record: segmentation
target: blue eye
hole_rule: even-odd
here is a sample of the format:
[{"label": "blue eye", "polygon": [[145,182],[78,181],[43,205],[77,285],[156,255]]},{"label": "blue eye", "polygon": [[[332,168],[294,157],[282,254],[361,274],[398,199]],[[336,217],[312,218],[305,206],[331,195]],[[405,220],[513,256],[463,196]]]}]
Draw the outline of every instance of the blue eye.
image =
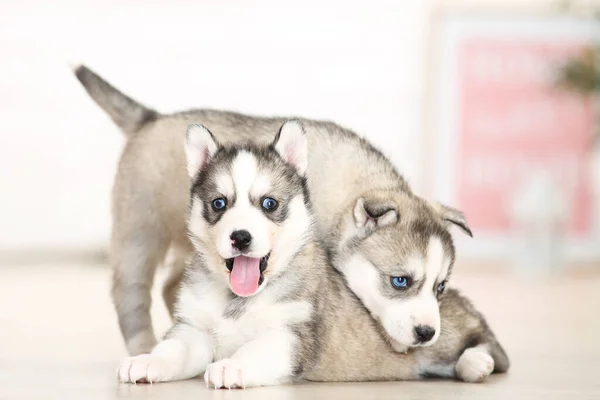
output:
[{"label": "blue eye", "polygon": [[278,203],[275,199],[267,197],[263,199],[262,206],[266,211],[273,211],[278,207]]},{"label": "blue eye", "polygon": [[226,206],[226,200],[223,198],[218,198],[214,200],[213,199],[212,206],[213,210],[218,211],[222,211]]},{"label": "blue eye", "polygon": [[444,292],[446,284],[446,281],[442,281],[444,282],[441,282],[438,286],[437,290],[439,294],[442,294]]},{"label": "blue eye", "polygon": [[403,277],[392,277],[391,280],[392,286],[398,289],[408,288],[409,284],[409,278],[405,276],[401,276]]}]

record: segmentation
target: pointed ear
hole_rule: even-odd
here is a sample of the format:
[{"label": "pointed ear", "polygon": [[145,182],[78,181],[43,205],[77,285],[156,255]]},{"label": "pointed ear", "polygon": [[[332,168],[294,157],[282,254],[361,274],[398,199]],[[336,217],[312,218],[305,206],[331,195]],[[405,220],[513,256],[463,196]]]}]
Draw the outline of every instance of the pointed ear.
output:
[{"label": "pointed ear", "polygon": [[389,205],[378,202],[366,202],[364,198],[359,198],[356,202],[353,212],[354,216],[354,221],[357,228],[367,235],[377,229],[396,223],[399,219],[399,215],[394,205]]},{"label": "pointed ear", "polygon": [[300,121],[296,120],[291,120],[284,123],[281,128],[272,145],[275,149],[285,161],[295,167],[301,176],[305,175],[308,163],[308,145],[304,127]]},{"label": "pointed ear", "polygon": [[218,145],[213,136],[207,128],[199,124],[192,124],[188,126],[186,137],[185,150],[187,162],[188,175],[192,179],[204,168],[210,159],[216,152],[218,148]]},{"label": "pointed ear", "polygon": [[444,205],[440,203],[433,203],[432,205],[433,207],[447,224],[453,224],[459,227],[467,234],[471,237],[473,237],[472,232],[467,223],[464,213],[457,209]]}]

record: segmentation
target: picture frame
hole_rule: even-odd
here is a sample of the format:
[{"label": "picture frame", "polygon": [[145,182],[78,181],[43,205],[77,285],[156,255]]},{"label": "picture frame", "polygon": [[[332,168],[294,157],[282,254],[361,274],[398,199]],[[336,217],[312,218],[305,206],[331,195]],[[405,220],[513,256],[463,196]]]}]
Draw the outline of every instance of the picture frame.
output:
[{"label": "picture frame", "polygon": [[[555,237],[547,241],[549,257],[559,258],[566,264],[588,263],[600,259],[600,229],[598,183],[594,176],[594,153],[588,144],[596,123],[594,105],[589,101],[549,86],[551,69],[557,69],[564,60],[588,46],[600,43],[600,25],[589,19],[565,14],[559,8],[528,1],[515,4],[500,2],[474,6],[461,2],[436,2],[431,10],[423,116],[423,136],[420,155],[423,187],[427,196],[464,211],[475,235],[475,240],[456,234],[456,240],[463,258],[478,260],[510,260],[526,245],[515,224],[515,209],[526,203],[527,194],[516,194],[534,190],[534,180],[527,181],[523,176],[538,170],[551,179],[563,213],[563,227],[556,227]],[[538,209],[533,205],[522,214],[533,215]],[[550,206],[549,202],[541,202],[539,209]],[[542,229],[542,237],[554,228]]]}]

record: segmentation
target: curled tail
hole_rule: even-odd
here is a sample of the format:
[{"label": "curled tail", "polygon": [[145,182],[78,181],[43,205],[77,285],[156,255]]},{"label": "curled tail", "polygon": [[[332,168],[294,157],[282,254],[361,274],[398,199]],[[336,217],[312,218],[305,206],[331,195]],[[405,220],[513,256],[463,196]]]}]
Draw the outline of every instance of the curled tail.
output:
[{"label": "curled tail", "polygon": [[125,134],[130,135],[138,131],[146,124],[157,119],[161,115],[155,111],[148,108],[122,93],[83,64],[74,68],[75,75],[95,102],[106,112]]}]

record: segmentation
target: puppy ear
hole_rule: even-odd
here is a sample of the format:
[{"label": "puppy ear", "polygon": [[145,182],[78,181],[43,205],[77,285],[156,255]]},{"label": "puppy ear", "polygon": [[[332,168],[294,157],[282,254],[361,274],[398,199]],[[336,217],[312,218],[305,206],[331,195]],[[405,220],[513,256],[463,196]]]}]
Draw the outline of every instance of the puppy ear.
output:
[{"label": "puppy ear", "polygon": [[218,145],[210,131],[202,125],[198,124],[190,124],[187,130],[185,148],[187,163],[188,174],[191,179],[194,179],[197,175],[206,165],[210,159],[216,152],[218,148]]},{"label": "puppy ear", "polygon": [[432,206],[446,223],[447,227],[448,225],[453,224],[461,228],[461,230],[467,234],[471,237],[473,237],[472,232],[467,223],[466,218],[463,212],[457,209],[444,205],[440,203],[433,203]]},{"label": "puppy ear", "polygon": [[375,201],[368,202],[363,198],[359,198],[356,202],[353,211],[354,221],[357,228],[367,235],[379,228],[381,228],[396,223],[399,219],[399,215],[394,205],[388,205],[384,203]]},{"label": "puppy ear", "polygon": [[284,123],[281,128],[272,145],[275,149],[285,161],[295,167],[301,176],[305,175],[308,163],[308,145],[304,127],[299,120],[291,120]]}]

